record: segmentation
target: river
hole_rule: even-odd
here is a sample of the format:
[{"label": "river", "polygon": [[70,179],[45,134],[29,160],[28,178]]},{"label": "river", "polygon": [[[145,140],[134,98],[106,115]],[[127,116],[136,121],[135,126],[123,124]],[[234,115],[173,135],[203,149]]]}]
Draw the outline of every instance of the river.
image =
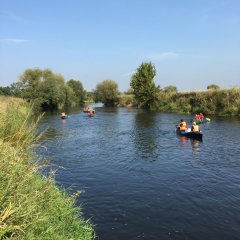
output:
[{"label": "river", "polygon": [[40,146],[37,150],[38,154],[50,160],[53,167],[56,171],[56,181],[59,186],[65,187],[70,194],[78,190],[83,191],[76,203],[82,207],[85,218],[90,218],[94,226],[98,240],[133,240],[137,239],[158,240],[214,240],[229,240],[240,239],[240,118],[213,118],[211,122],[202,124],[203,140],[202,142],[175,135],[175,124],[182,118],[189,120],[192,116],[160,113],[149,113],[134,109],[97,107],[95,118],[90,118],[80,110],[71,112],[69,119],[61,120],[58,114],[46,114],[39,127],[42,129],[48,127]]}]

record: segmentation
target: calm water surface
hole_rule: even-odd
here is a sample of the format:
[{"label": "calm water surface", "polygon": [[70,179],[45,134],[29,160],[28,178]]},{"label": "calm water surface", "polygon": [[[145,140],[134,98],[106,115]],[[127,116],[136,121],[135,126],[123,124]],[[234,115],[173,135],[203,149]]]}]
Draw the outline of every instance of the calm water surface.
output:
[{"label": "calm water surface", "polygon": [[95,227],[98,240],[133,240],[137,239],[160,240],[184,239],[199,240],[227,240],[240,239],[240,146],[239,142],[240,134],[240,119],[214,119],[209,123],[201,125],[204,136],[202,142],[177,136],[174,130],[176,124],[180,118],[190,119],[190,116],[158,113],[146,113],[133,109],[116,108],[118,109],[96,108],[96,114],[95,118],[90,118],[80,110],[71,113],[71,117],[65,120],[61,120],[58,115],[45,115],[40,128],[48,127],[45,138],[41,144],[47,148],[38,148],[38,153],[50,159],[52,163],[58,165],[56,176],[58,185],[63,186],[71,193],[80,190],[85,190],[76,203],[82,206],[85,218],[90,218]]}]

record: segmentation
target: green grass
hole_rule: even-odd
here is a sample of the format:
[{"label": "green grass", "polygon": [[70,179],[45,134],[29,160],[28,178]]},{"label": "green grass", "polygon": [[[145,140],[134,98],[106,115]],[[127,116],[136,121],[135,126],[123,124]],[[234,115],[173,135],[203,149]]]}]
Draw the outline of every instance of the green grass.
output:
[{"label": "green grass", "polygon": [[0,211],[0,239],[24,239],[28,240],[35,239],[64,240],[71,239],[88,240],[94,238],[94,232],[91,223],[83,219],[80,209],[74,205],[75,198],[68,196],[64,190],[57,188],[52,177],[46,178],[39,174],[38,169],[39,167],[33,159],[37,157],[29,149],[40,136],[36,134],[36,126],[37,122],[31,114],[31,109],[24,103],[12,103],[6,108],[5,112],[1,114],[0,121]]}]

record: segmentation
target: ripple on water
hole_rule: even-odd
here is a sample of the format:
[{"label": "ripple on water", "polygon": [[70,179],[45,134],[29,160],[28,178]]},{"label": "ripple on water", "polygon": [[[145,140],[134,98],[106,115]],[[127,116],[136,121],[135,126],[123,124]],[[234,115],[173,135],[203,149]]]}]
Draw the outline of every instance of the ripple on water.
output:
[{"label": "ripple on water", "polygon": [[46,116],[41,127],[50,126],[43,143],[49,151],[40,153],[47,156],[52,155],[53,163],[63,167],[57,170],[56,180],[58,184],[67,187],[70,192],[81,189],[85,191],[78,200],[78,204],[82,204],[86,217],[91,217],[100,240],[145,239],[153,240],[176,239],[223,240],[228,239],[239,239],[240,209],[239,205],[240,191],[240,147],[239,143],[240,129],[240,119],[232,121],[228,119],[214,119],[209,124],[200,125],[204,135],[202,142],[184,138],[177,136],[174,128],[180,117],[189,118],[189,116],[157,113],[147,113],[122,108],[114,109],[98,108],[96,116],[92,119],[81,112],[77,112],[69,119],[62,121],[57,116]]}]

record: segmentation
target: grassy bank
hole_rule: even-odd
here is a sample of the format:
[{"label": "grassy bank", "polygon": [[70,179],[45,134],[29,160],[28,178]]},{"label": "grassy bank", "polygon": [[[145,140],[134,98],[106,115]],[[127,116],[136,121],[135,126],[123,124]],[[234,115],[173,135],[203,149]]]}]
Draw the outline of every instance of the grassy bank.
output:
[{"label": "grassy bank", "polygon": [[[194,113],[198,113],[202,112],[206,115],[234,116],[240,116],[240,88],[233,88],[231,89],[222,89],[202,91],[182,92],[169,92],[162,90],[159,92],[158,101],[158,110],[163,112],[180,113],[187,114]],[[119,106],[126,106],[130,104],[134,105],[134,99],[133,95],[129,94],[120,94],[119,97]]]},{"label": "grassy bank", "polygon": [[234,116],[240,116],[240,88],[231,88],[233,89],[212,90],[181,93],[182,92],[171,93],[167,93],[162,91],[159,96],[159,109],[166,112],[189,113],[197,113],[201,112],[208,115]]},{"label": "grassy bank", "polygon": [[35,132],[36,128],[36,121],[32,115],[31,110],[23,101],[19,100],[9,99],[1,97],[0,112],[0,203],[0,239],[25,239],[29,240],[36,239],[62,240],[73,239],[89,240],[94,238],[91,224],[83,219],[79,209],[74,206],[74,197],[69,197],[63,190],[59,190],[55,185],[53,178],[45,178],[38,173],[39,166],[33,160],[36,156],[29,149],[37,139]]}]

